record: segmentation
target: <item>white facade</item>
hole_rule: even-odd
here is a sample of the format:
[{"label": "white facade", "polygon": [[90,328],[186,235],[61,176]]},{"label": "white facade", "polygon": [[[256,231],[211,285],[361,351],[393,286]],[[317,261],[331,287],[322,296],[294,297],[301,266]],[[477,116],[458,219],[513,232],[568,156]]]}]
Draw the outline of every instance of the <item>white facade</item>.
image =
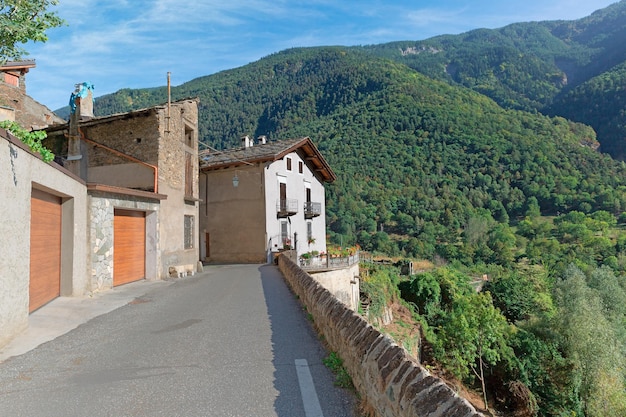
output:
[{"label": "white facade", "polygon": [[[266,231],[268,238],[269,250],[285,249],[286,244],[297,251],[298,255],[311,251],[326,252],[325,190],[323,184],[317,179],[297,152],[292,152],[281,159],[270,164],[265,171],[265,177],[266,191],[265,195],[266,215]],[[295,214],[285,217],[279,217],[281,198],[280,189],[282,183],[286,190],[287,205],[290,205],[297,210]],[[319,204],[319,214],[315,216],[306,216],[307,208],[307,195],[311,196],[309,203]]]}]

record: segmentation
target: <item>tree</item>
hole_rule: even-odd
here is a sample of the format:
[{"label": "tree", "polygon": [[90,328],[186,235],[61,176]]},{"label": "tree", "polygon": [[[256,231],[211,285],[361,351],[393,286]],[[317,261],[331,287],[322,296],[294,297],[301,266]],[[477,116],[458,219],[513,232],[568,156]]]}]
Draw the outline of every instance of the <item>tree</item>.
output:
[{"label": "tree", "polygon": [[511,273],[495,277],[484,285],[483,291],[491,293],[493,300],[493,304],[501,310],[503,315],[512,323],[522,320],[527,320],[534,312],[538,310],[535,300],[537,290],[530,279],[522,274],[516,273]]},{"label": "tree", "polygon": [[540,216],[541,215],[541,211],[540,206],[536,197],[534,196],[530,196],[527,201],[526,212],[526,217],[533,219]]},{"label": "tree", "polygon": [[442,350],[442,361],[452,372],[461,377],[470,377],[470,370],[481,383],[485,408],[488,409],[486,394],[484,368],[488,365],[496,365],[500,360],[509,360],[513,353],[507,342],[510,333],[510,329],[505,318],[498,309],[493,306],[490,293],[473,294],[471,293],[456,300],[452,309],[446,316],[437,336],[441,345],[436,347]]},{"label": "tree", "polygon": [[17,60],[28,53],[17,44],[24,44],[29,41],[42,42],[46,42],[48,39],[45,33],[46,29],[62,26],[65,22],[57,16],[56,12],[47,11],[49,7],[56,5],[58,0],[0,0],[0,64],[4,63],[8,60]]},{"label": "tree", "polygon": [[[566,356],[572,363],[572,380],[578,381],[580,394],[588,417],[614,415],[622,415],[626,409],[626,393],[624,393],[624,359],[621,352],[623,347],[619,341],[613,327],[606,316],[601,297],[587,285],[584,272],[571,265],[565,272],[564,278],[556,285],[556,299],[559,310],[554,327],[561,339],[561,345]],[[604,281],[609,275],[604,271],[600,271],[590,280],[594,286],[596,281]]]}]

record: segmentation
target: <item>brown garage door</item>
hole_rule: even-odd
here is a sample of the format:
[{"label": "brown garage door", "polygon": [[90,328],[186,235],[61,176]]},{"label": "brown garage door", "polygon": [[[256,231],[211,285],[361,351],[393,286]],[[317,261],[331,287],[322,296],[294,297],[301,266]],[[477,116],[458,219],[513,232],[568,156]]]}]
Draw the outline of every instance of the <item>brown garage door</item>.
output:
[{"label": "brown garage door", "polygon": [[29,306],[29,311],[32,312],[60,295],[61,245],[61,198],[49,194],[33,188],[31,196],[30,259]]},{"label": "brown garage door", "polygon": [[114,252],[113,285],[115,286],[124,284],[145,278],[145,212],[140,212],[116,209],[114,212]]}]

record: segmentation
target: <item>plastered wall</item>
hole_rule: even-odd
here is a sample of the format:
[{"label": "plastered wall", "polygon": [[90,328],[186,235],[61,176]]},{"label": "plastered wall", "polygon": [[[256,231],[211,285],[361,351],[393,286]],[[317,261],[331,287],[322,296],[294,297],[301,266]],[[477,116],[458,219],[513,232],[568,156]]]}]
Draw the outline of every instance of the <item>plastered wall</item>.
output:
[{"label": "plastered wall", "polygon": [[9,136],[4,130],[0,128],[0,237],[0,271],[0,347],[28,326],[30,265],[30,226],[31,194],[33,187],[62,198],[61,292],[62,296],[77,296],[88,292],[87,269],[86,234],[87,222],[86,203],[87,193],[85,184],[58,166],[44,162],[16,139]]},{"label": "plastered wall", "polygon": [[338,300],[342,302],[354,311],[358,311],[359,297],[359,264],[357,263],[348,268],[324,272],[315,273],[311,273],[311,276],[325,288],[329,290]]}]

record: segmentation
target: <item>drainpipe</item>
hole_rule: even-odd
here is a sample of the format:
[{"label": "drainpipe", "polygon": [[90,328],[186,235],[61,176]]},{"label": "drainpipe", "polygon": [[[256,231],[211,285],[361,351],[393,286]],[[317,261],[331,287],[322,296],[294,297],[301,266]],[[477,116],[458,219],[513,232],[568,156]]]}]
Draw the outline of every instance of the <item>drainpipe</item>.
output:
[{"label": "drainpipe", "polygon": [[171,76],[171,72],[167,72],[167,85],[168,97],[167,116],[166,133],[170,134],[170,128],[171,108],[171,84],[170,80]]}]

